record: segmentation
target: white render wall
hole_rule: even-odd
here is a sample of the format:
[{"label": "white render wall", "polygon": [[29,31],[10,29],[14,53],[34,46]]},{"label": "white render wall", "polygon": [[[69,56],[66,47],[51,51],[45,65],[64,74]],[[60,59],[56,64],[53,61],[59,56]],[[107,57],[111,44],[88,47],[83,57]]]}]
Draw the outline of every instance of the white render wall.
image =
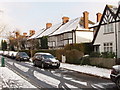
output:
[{"label": "white render wall", "polygon": [[116,28],[118,33],[117,36],[118,36],[117,39],[118,39],[117,42],[117,49],[118,47],[117,52],[117,57],[120,58],[120,22],[117,22],[116,24]]},{"label": "white render wall", "polygon": [[[116,52],[116,46],[115,41],[115,37],[114,33],[106,34],[104,34],[104,26],[103,24],[100,28],[95,41],[94,44],[95,45],[100,45],[100,49],[99,47],[100,51],[100,52],[104,52],[104,48],[103,43],[112,42],[113,44],[113,52]],[[113,28],[115,32],[115,24],[113,25],[114,27]]]},{"label": "white render wall", "polygon": [[93,38],[93,32],[81,31],[76,31],[76,43],[81,43],[92,42]]}]

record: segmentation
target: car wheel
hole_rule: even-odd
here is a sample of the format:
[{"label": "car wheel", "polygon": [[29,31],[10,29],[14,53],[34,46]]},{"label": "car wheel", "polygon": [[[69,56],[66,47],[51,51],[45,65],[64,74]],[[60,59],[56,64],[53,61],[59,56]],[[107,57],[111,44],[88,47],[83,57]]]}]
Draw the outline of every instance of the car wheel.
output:
[{"label": "car wheel", "polygon": [[59,66],[57,66],[56,69],[59,69]]},{"label": "car wheel", "polygon": [[119,77],[116,82],[116,84],[119,90],[120,88],[120,77]]},{"label": "car wheel", "polygon": [[33,65],[36,66],[36,62],[34,61],[33,60]]},{"label": "car wheel", "polygon": [[21,59],[18,60],[21,62]]},{"label": "car wheel", "polygon": [[44,63],[43,64],[42,62],[41,67],[44,68]]}]

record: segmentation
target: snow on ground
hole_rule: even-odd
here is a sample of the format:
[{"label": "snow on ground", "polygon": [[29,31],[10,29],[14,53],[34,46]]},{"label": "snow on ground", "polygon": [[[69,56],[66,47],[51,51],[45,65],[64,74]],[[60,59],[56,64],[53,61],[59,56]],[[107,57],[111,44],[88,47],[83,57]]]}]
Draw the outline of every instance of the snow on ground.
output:
[{"label": "snow on ground", "polygon": [[81,65],[77,65],[71,64],[61,63],[61,66],[60,67],[72,70],[84,73],[93,75],[102,77],[106,78],[110,78],[110,75],[111,69],[99,68],[95,66]]},{"label": "snow on ground", "polygon": [[34,71],[34,76],[40,80],[49,84],[57,88],[60,82],[60,81],[49,76],[45,75],[41,73],[39,73],[36,71]]},{"label": "snow on ground", "polygon": [[11,70],[6,67],[0,67],[0,89],[3,88],[37,88],[30,83],[24,79],[22,78]]},{"label": "snow on ground", "polygon": [[[79,72],[88,74],[102,77],[107,78],[109,79],[110,77],[111,69],[99,68],[95,66],[83,65],[78,65],[63,63],[61,63],[60,67],[63,68],[76,71]],[[31,62],[30,64],[32,64]],[[32,61],[32,60],[31,59],[31,61]]]}]

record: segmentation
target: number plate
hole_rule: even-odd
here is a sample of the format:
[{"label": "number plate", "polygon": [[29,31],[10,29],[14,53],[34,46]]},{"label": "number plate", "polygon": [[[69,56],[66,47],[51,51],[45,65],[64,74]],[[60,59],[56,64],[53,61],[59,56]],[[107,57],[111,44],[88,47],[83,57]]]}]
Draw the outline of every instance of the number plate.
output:
[{"label": "number plate", "polygon": [[56,66],[58,64],[53,64],[51,65]]}]

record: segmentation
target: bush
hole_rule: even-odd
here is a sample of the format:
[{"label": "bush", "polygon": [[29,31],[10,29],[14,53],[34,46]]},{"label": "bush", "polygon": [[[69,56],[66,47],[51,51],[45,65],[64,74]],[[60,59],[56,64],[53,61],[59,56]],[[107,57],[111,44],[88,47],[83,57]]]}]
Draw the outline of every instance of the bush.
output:
[{"label": "bush", "polygon": [[61,61],[62,59],[62,55],[66,55],[65,54],[66,51],[63,49],[59,49],[57,50],[56,51],[56,55],[57,59]]},{"label": "bush", "polygon": [[80,64],[83,65],[90,65],[90,63],[89,56],[85,57],[82,57],[80,60]]},{"label": "bush", "polygon": [[48,49],[48,37],[46,36],[44,36],[40,38],[41,44],[41,49]]},{"label": "bush", "polygon": [[85,51],[83,50],[84,48],[82,44],[68,44],[66,45],[65,45],[64,49],[66,50],[70,50],[75,49],[81,51]]},{"label": "bush", "polygon": [[71,49],[73,50],[67,50],[65,54],[67,55],[65,55],[66,57],[66,63],[75,64],[80,64],[80,59],[84,54],[82,52],[75,49]]},{"label": "bush", "polygon": [[90,54],[93,50],[93,45],[90,43],[82,43],[78,44],[68,44],[63,48],[66,50],[70,50],[75,49],[81,51],[85,54]]},{"label": "bush", "polygon": [[98,52],[92,52],[91,54],[90,52],[90,57],[101,57],[101,54]]},{"label": "bush", "polygon": [[113,52],[103,52],[101,53],[103,58],[114,58],[115,57],[115,53]]},{"label": "bush", "polygon": [[93,47],[92,43],[82,43],[82,46],[85,48],[83,50],[85,51],[83,51],[85,55],[87,54],[91,54],[89,53],[93,52]]}]

